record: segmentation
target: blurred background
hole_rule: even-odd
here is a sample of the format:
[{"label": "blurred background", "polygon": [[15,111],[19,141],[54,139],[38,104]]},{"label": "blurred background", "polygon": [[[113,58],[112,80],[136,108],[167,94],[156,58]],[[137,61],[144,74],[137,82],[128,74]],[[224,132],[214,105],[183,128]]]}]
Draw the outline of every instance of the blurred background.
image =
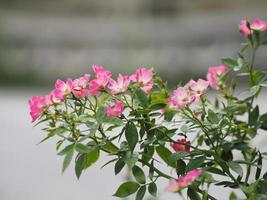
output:
[{"label": "blurred background", "polygon": [[[113,177],[112,166],[99,170],[100,166],[107,160],[106,156],[85,173],[80,181],[75,180],[74,169],[69,169],[62,177],[60,173],[62,159],[56,156],[54,140],[39,146],[34,145],[44,136],[38,128],[33,129],[28,114],[27,100],[34,95],[42,95],[52,88],[56,78],[75,77],[91,71],[90,66],[94,64],[103,65],[115,73],[133,73],[138,66],[154,67],[157,72],[172,85],[185,81],[192,77],[204,77],[208,66],[220,64],[220,57],[234,56],[239,49],[243,39],[238,30],[239,21],[245,17],[249,19],[257,17],[267,20],[267,0],[226,0],[222,1],[202,0],[107,0],[55,0],[51,1],[31,0],[0,0],[0,122],[1,126],[0,139],[0,200],[74,200],[105,200],[116,199],[110,196],[116,189],[122,177]],[[267,48],[262,48],[257,59],[257,66],[265,66],[267,62],[266,58]],[[161,195],[159,199],[164,200],[179,199],[179,197],[163,192],[166,182],[162,182]],[[213,193],[219,195],[221,199],[228,199],[228,191],[214,189]],[[263,139],[259,139],[255,144],[267,150]],[[258,100],[264,106],[264,97]]]}]

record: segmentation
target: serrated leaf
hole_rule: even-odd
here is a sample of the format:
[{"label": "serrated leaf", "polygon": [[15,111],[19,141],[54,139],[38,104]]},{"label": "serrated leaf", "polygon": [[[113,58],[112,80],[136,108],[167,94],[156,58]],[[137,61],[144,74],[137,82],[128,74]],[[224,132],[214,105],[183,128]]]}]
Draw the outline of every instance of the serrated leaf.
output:
[{"label": "serrated leaf", "polygon": [[136,126],[135,127],[134,123],[131,122],[127,123],[127,124],[125,128],[125,136],[131,150],[132,151],[133,151],[138,141],[138,132]]},{"label": "serrated leaf", "polygon": [[146,182],[145,174],[144,174],[143,170],[139,167],[135,165],[132,169],[132,172],[137,182],[141,184],[145,184]]},{"label": "serrated leaf", "polygon": [[120,198],[124,198],[136,192],[140,186],[139,185],[139,184],[135,182],[129,181],[130,182],[126,182],[122,184],[121,184],[113,196],[120,197]]}]

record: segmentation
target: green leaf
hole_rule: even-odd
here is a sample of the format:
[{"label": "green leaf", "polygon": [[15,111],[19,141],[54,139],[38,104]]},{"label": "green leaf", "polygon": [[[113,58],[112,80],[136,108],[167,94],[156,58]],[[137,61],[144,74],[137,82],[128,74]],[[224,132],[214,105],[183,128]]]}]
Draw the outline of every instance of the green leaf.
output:
[{"label": "green leaf", "polygon": [[186,172],[186,163],[182,160],[180,159],[176,161],[177,167],[177,169],[176,167],[177,174],[182,175]]},{"label": "green leaf", "polygon": [[142,160],[146,161],[144,162],[149,162],[153,156],[154,154],[154,146],[149,146],[145,148],[144,151],[143,155],[142,156]]},{"label": "green leaf", "polygon": [[149,193],[153,196],[156,197],[157,195],[157,185],[153,182],[149,184],[148,189]]},{"label": "green leaf", "polygon": [[195,190],[196,189],[191,188],[193,187],[189,187],[188,186],[187,195],[191,200],[201,200],[200,196],[198,194]]},{"label": "green leaf", "polygon": [[81,143],[77,143],[75,146],[75,150],[79,152],[80,153],[88,153],[93,150],[92,149],[92,148],[89,147]]},{"label": "green leaf", "polygon": [[220,120],[220,119],[215,112],[213,112],[210,108],[208,111],[208,118],[210,122],[214,124],[218,124]]},{"label": "green leaf", "polygon": [[130,182],[126,182],[122,184],[121,184],[113,196],[120,197],[120,198],[124,198],[136,192],[140,186],[139,185],[139,184],[135,182],[129,181]]},{"label": "green leaf", "polygon": [[115,169],[115,175],[119,174],[125,165],[125,163],[123,159],[119,159],[116,163],[115,166],[114,171]]},{"label": "green leaf", "polygon": [[231,169],[235,172],[241,177],[243,176],[243,170],[241,166],[236,162],[232,161],[231,161],[227,163],[230,168]]},{"label": "green leaf", "polygon": [[77,156],[75,164],[75,172],[77,179],[79,179],[83,169],[84,169],[85,155],[86,154],[81,154]]},{"label": "green leaf", "polygon": [[170,110],[165,112],[164,113],[164,120],[168,121],[169,122],[172,120],[176,113],[175,111]]},{"label": "green leaf", "polygon": [[205,160],[205,156],[200,156],[202,157],[198,157],[189,161],[188,165],[186,167],[186,171],[188,172],[200,167],[204,162]]},{"label": "green leaf", "polygon": [[138,132],[136,126],[135,127],[134,123],[130,122],[128,123],[127,124],[125,130],[125,136],[131,150],[132,151],[133,151],[138,141]]},{"label": "green leaf", "polygon": [[62,172],[63,174],[65,170],[66,170],[70,163],[72,159],[74,153],[74,149],[73,148],[67,152],[64,159],[63,164]]},{"label": "green leaf", "polygon": [[135,165],[132,169],[132,172],[137,182],[141,184],[145,184],[146,182],[145,174],[144,174],[143,170],[139,167]]},{"label": "green leaf", "polygon": [[87,169],[88,168],[93,164],[99,159],[99,155],[100,155],[99,149],[96,149],[86,154],[84,155],[86,155],[85,158],[84,169]]},{"label": "green leaf", "polygon": [[106,116],[105,111],[105,107],[101,106],[102,107],[99,107],[96,113],[96,120],[100,123],[102,123],[104,119]]},{"label": "green leaf", "polygon": [[101,147],[101,148],[110,153],[115,153],[119,150],[115,145],[108,141],[107,142],[107,143]]},{"label": "green leaf", "polygon": [[161,146],[157,146],[159,147],[156,147],[156,151],[157,153],[164,162],[168,165],[174,168],[176,168],[176,164],[175,163],[171,158],[172,152],[165,147]]},{"label": "green leaf", "polygon": [[143,200],[144,196],[146,192],[146,186],[145,185],[141,187],[140,187],[138,191],[137,192],[135,200]]},{"label": "green leaf", "polygon": [[263,41],[262,44],[263,45],[267,45],[267,41]]},{"label": "green leaf", "polygon": [[128,151],[125,156],[124,158],[124,162],[127,164],[130,169],[133,168],[133,167],[138,160],[138,154],[134,153],[132,153]]},{"label": "green leaf", "polygon": [[238,66],[238,62],[236,60],[229,58],[225,58],[221,59],[221,62],[229,67],[233,69],[234,68]]},{"label": "green leaf", "polygon": [[262,169],[262,157],[260,152],[258,152],[259,156],[258,160],[257,165],[258,166],[256,171],[255,178],[256,180],[259,179]]},{"label": "green leaf", "polygon": [[205,169],[207,171],[211,173],[218,174],[219,175],[226,176],[224,172],[217,168],[213,167],[209,167]]},{"label": "green leaf", "polygon": [[75,144],[73,143],[74,144],[67,145],[64,149],[60,151],[57,155],[64,155],[68,153],[69,151],[73,150]]},{"label": "green leaf", "polygon": [[257,122],[259,118],[259,107],[257,106],[252,110],[253,111],[249,113],[249,125],[253,125],[257,124]]},{"label": "green leaf", "polygon": [[140,105],[144,108],[147,108],[149,104],[148,102],[148,98],[146,94],[141,90],[138,88],[137,88],[135,92],[135,93]]},{"label": "green leaf", "polygon": [[229,199],[230,200],[237,200],[237,197],[234,192],[231,192]]},{"label": "green leaf", "polygon": [[170,157],[170,159],[174,161],[175,162],[178,160],[185,158],[188,153],[186,152],[175,152],[177,153],[173,153]]}]

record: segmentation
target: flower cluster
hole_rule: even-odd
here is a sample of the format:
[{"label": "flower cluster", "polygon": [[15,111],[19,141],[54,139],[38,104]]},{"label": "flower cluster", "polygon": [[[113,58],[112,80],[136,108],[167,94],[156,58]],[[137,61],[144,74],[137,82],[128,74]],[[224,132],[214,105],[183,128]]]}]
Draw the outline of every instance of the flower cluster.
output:
[{"label": "flower cluster", "polygon": [[[40,117],[47,108],[53,105],[59,104],[69,95],[73,95],[74,98],[80,99],[84,97],[95,96],[102,92],[106,92],[115,95],[123,93],[127,91],[131,83],[136,84],[144,92],[148,94],[151,90],[153,86],[153,74],[152,70],[142,67],[136,70],[134,74],[130,76],[118,74],[117,80],[112,80],[112,73],[106,69],[102,66],[93,65],[92,68],[93,68],[94,76],[92,80],[90,80],[91,77],[88,73],[74,80],[68,77],[67,81],[59,80],[56,81],[54,89],[46,96],[35,96],[29,100],[30,114],[33,122]],[[107,105],[106,112],[107,116],[121,116],[124,109],[123,103],[117,100],[114,105]]]},{"label": "flower cluster", "polygon": [[221,84],[220,79],[221,76],[228,71],[228,67],[225,65],[220,65],[218,66],[212,66],[208,68],[207,79],[208,80],[198,79],[197,81],[191,80],[183,87],[179,87],[175,90],[174,90],[172,94],[169,98],[168,101],[170,108],[179,109],[183,109],[184,107],[193,103],[197,103],[199,100],[201,95],[205,94],[208,87],[209,86],[214,89],[217,90],[219,89]]},{"label": "flower cluster", "polygon": [[166,189],[169,192],[178,192],[184,188],[187,187],[193,183],[202,173],[202,171],[198,169],[188,172],[186,175],[182,176],[180,176],[179,175],[178,180],[171,179],[170,178],[169,183]]},{"label": "flower cluster", "polygon": [[267,31],[267,21],[262,20],[258,18],[254,19],[249,23],[246,19],[241,20],[239,27],[240,31],[242,32],[245,37],[247,37],[253,33],[255,31],[262,32]]}]

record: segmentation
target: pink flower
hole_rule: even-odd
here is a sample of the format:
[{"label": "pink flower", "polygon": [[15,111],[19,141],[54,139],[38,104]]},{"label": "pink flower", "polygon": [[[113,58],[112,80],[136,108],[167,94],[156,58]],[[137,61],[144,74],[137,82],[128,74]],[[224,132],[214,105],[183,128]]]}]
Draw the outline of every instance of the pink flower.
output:
[{"label": "pink flower", "polygon": [[213,66],[208,68],[207,81],[208,79],[209,84],[213,89],[218,90],[219,88],[219,86],[220,76],[224,73],[228,71],[228,67],[225,65],[220,65],[218,66]]},{"label": "pink flower", "polygon": [[190,80],[187,85],[189,89],[195,92],[197,96],[199,96],[205,93],[207,88],[208,88],[209,84],[209,82],[202,79],[198,79],[198,81],[197,82],[193,80]]},{"label": "pink flower", "polygon": [[247,23],[248,23],[246,19],[244,19],[240,21],[240,23],[239,28],[241,32],[242,32],[245,37],[248,37],[252,32],[248,26]]},{"label": "pink flower", "polygon": [[45,97],[39,96],[36,96],[32,97],[28,102],[30,110],[30,114],[32,119],[32,122],[36,121],[36,119],[38,119],[42,114],[46,107],[46,102]]},{"label": "pink flower", "polygon": [[81,77],[74,80],[73,82],[72,93],[76,96],[74,97],[80,98],[84,96],[88,95],[89,91],[86,88],[90,79],[90,75],[86,74],[85,75]]},{"label": "pink flower", "polygon": [[190,146],[191,142],[189,140],[183,139],[176,139],[178,140],[176,141],[180,143],[177,143],[172,144],[172,148],[177,152],[190,152]]},{"label": "pink flower", "polygon": [[95,75],[95,80],[98,85],[103,88],[105,88],[109,81],[112,75],[110,71],[107,70],[102,66],[93,65],[92,67]]},{"label": "pink flower", "polygon": [[116,101],[114,105],[112,106],[108,106],[106,109],[106,115],[110,117],[118,117],[122,115],[124,108],[123,102],[122,104],[120,101]]},{"label": "pink flower", "polygon": [[130,80],[137,83],[141,90],[147,94],[150,93],[151,90],[153,86],[153,73],[151,69],[147,69],[143,67],[136,70],[135,74],[134,74],[130,76]]},{"label": "pink flower", "polygon": [[55,91],[55,97],[62,100],[63,98],[64,100],[65,96],[71,93],[73,85],[73,82],[69,77],[66,82],[63,81],[58,79],[55,84],[55,88],[54,93]]},{"label": "pink flower", "polygon": [[107,84],[108,84],[110,79],[112,75],[110,71],[106,70],[105,68],[101,66],[93,65],[92,67],[94,72],[95,78],[95,79],[89,82],[89,88],[88,95],[93,96],[97,95],[99,91],[100,91],[105,88]]},{"label": "pink flower", "polygon": [[61,100],[56,97],[55,94],[55,90],[51,91],[48,95],[45,96],[45,104],[48,106],[54,105],[55,104],[59,104]]},{"label": "pink flower", "polygon": [[252,30],[259,31],[267,31],[267,21],[261,20],[257,18],[253,20],[252,21],[250,27]]},{"label": "pink flower", "polygon": [[112,79],[109,80],[109,84],[108,87],[111,91],[112,95],[125,92],[128,88],[130,84],[130,80],[128,76],[123,76],[120,74],[119,73],[117,80],[118,81],[116,81]]},{"label": "pink flower", "polygon": [[168,184],[166,188],[166,191],[169,192],[177,192],[181,189],[180,188],[178,184],[177,180],[173,179],[170,179]]},{"label": "pink flower", "polygon": [[178,109],[182,109],[187,105],[188,105],[194,101],[196,97],[195,95],[188,90],[183,87],[178,87],[175,91],[174,89],[172,96],[168,98],[168,103],[171,108]]},{"label": "pink flower", "polygon": [[166,191],[171,192],[178,192],[184,188],[187,187],[193,183],[202,173],[202,171],[198,169],[196,169],[189,172],[185,175],[183,176],[179,176],[179,177],[177,181],[173,179],[170,180],[168,185],[166,189]]},{"label": "pink flower", "polygon": [[94,96],[98,94],[98,93],[101,89],[100,85],[98,84],[96,80],[93,80],[89,82],[89,89],[88,93],[90,96]]}]

